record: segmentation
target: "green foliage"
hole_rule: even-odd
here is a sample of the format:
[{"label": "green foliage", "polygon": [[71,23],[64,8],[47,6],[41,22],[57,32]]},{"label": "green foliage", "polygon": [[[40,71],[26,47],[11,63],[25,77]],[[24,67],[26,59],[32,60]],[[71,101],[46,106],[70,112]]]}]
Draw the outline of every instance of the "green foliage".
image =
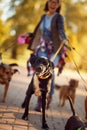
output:
[{"label": "green foliage", "polygon": [[[4,22],[0,20],[0,37],[1,41],[0,45],[1,49],[2,50],[6,49],[9,45],[15,42],[16,44],[17,42],[18,35],[27,32],[33,32],[34,29],[44,11],[43,11],[46,0],[40,1],[42,0],[18,0],[13,0],[7,5],[10,5],[10,12],[12,12],[12,10],[15,10],[15,14],[10,17]],[[76,56],[75,51],[70,52],[70,56],[72,52],[75,59],[78,63],[78,65],[80,68],[84,68],[84,66],[85,65],[81,63],[84,63],[85,61],[83,57],[85,57],[87,49],[86,40],[87,42],[87,25],[86,27],[87,19],[87,2],[86,0],[82,1],[83,0],[77,0],[76,4],[75,2],[74,4],[73,0],[62,1],[62,10],[61,12],[65,18],[66,32],[70,40],[70,44],[74,47],[75,47],[78,52],[79,50],[80,55],[77,54]],[[24,45],[20,47],[21,46],[17,44],[11,48],[10,49],[11,57],[16,59],[20,56],[18,55],[25,55],[25,54],[27,50],[27,45]],[[0,15],[3,14],[3,10],[1,10],[0,13]],[[87,66],[87,63],[84,64]],[[85,68],[86,70],[87,68],[87,67],[86,67]],[[19,4],[16,3],[19,2]],[[22,52],[21,50],[22,48]]]}]

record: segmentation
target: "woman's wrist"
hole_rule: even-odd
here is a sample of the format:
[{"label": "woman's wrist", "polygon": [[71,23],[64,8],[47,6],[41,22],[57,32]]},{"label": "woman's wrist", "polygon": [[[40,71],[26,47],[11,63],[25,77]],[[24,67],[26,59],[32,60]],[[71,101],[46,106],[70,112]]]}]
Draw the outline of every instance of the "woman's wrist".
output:
[{"label": "woman's wrist", "polygon": [[69,44],[69,40],[68,39],[64,39],[63,42],[64,46],[71,51],[71,48]]}]

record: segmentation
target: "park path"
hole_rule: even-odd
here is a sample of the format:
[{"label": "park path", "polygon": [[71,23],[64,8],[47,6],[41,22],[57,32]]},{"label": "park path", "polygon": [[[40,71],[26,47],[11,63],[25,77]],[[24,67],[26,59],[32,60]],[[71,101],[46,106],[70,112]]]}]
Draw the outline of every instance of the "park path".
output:
[{"label": "park path", "polygon": [[[6,102],[4,103],[1,102],[4,86],[2,85],[0,85],[0,130],[42,130],[41,127],[41,113],[34,111],[35,105],[36,105],[37,97],[33,95],[30,102],[30,114],[29,121],[25,121],[21,119],[21,117],[24,111],[21,107],[21,103],[23,102],[25,95],[26,90],[29,83],[31,79],[31,77],[27,77],[27,73],[26,68],[20,67],[19,68],[20,73],[21,74],[17,73],[14,75],[9,88]],[[59,93],[56,89],[55,91],[52,103],[49,110],[46,110],[46,114],[47,122],[50,128],[49,130],[64,130],[64,127],[67,120],[72,114],[71,111],[68,101],[66,101],[66,103],[64,107],[58,107],[58,95]],[[68,82],[70,78],[74,78],[79,80],[79,86],[77,89],[76,93],[75,108],[78,115],[84,120],[85,113],[84,108],[84,103],[85,97],[87,94],[85,90],[84,83],[83,81],[76,71],[72,72],[73,71],[68,71],[64,70],[64,72],[58,77],[55,69],[55,82],[58,84],[68,84]],[[87,74],[83,74],[83,73],[81,74],[85,81],[87,82]]]}]

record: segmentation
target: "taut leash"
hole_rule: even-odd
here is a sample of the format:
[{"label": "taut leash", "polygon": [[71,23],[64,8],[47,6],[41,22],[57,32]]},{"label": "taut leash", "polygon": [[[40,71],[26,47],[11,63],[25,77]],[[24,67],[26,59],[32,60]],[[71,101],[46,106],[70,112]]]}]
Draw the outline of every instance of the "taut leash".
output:
[{"label": "taut leash", "polygon": [[13,47],[14,45],[15,47],[16,41],[13,41],[13,43],[9,45],[6,49],[3,50],[3,52],[0,52],[0,65],[2,62],[2,54],[8,50],[9,49]]},{"label": "taut leash", "polygon": [[53,62],[56,57],[64,45],[64,43],[61,43],[60,47],[58,49],[55,53],[50,60]]},{"label": "taut leash", "polygon": [[[83,81],[86,92],[87,92],[87,83],[86,82],[80,73],[77,65],[74,59],[73,60],[73,56],[72,55],[72,60],[76,68],[76,70],[82,80]],[[67,57],[70,59],[71,59],[69,56]]]},{"label": "taut leash", "polygon": [[83,57],[83,59],[87,61],[87,58],[82,56],[76,49],[75,47],[74,47],[70,44],[71,49],[75,52],[81,57]]},{"label": "taut leash", "polygon": [[15,43],[13,43],[6,48],[2,53],[6,52],[6,51],[16,45],[16,40],[15,42],[13,41]]}]

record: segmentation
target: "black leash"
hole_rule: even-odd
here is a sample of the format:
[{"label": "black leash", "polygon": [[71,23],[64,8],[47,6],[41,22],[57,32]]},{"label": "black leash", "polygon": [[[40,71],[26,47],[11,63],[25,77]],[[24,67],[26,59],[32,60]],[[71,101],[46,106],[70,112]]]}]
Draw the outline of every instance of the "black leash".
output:
[{"label": "black leash", "polygon": [[[76,70],[82,80],[83,81],[86,92],[87,92],[87,84],[86,86],[87,83],[86,82],[80,73],[77,65],[72,55],[72,60],[76,68]],[[71,59],[68,55],[67,57],[70,59]]]},{"label": "black leash", "polygon": [[70,44],[72,50],[77,53],[80,57],[84,57],[82,58],[87,61],[87,58],[81,55],[75,48],[76,47],[74,47]]},{"label": "black leash", "polygon": [[6,49],[5,48],[3,52],[0,52],[0,64],[2,61],[2,54],[7,51],[11,48],[16,45],[16,41],[17,40],[13,41],[12,45],[11,43]]},{"label": "black leash", "polygon": [[6,52],[8,50],[14,46],[16,45],[16,40],[15,42],[13,41],[15,43],[10,44],[2,53]]}]

